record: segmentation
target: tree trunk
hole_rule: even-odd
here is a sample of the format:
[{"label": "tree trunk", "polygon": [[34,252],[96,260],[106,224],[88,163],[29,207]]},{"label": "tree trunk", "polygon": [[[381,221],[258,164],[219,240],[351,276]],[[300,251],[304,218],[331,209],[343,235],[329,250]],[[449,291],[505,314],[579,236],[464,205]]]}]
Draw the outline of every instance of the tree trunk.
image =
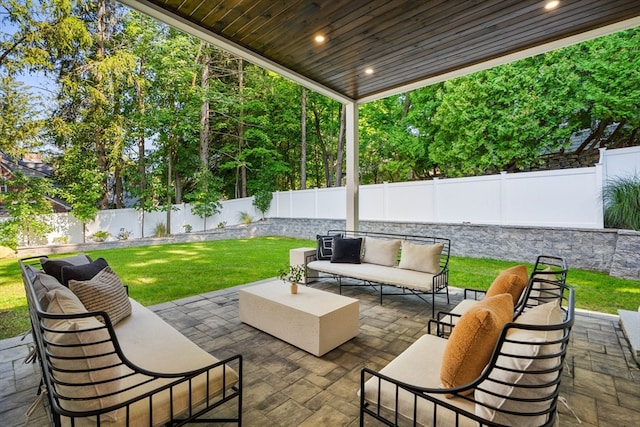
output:
[{"label": "tree trunk", "polygon": [[335,186],[338,187],[342,185],[342,178],[343,168],[344,154],[346,139],[346,109],[344,104],[340,104],[340,124],[338,140],[337,160],[336,165],[335,182]]},{"label": "tree trunk", "polygon": [[209,87],[210,67],[211,57],[206,45],[205,44],[202,62],[201,84],[204,94],[200,114],[200,122],[201,126],[200,133],[200,137],[199,156],[201,165],[204,170],[208,169],[210,120],[210,107],[208,91],[209,91]]},{"label": "tree trunk", "polygon": [[316,136],[318,141],[318,144],[321,150],[323,163],[324,172],[324,176],[327,188],[332,187],[332,179],[330,171],[329,158],[325,144],[322,136],[320,122],[320,117],[318,111],[314,106],[313,110]]},{"label": "tree trunk", "polygon": [[[244,83],[243,60],[239,58],[238,63],[238,79],[240,99],[240,118],[238,124],[238,146],[239,144],[238,155],[239,159],[242,159],[242,154],[244,143],[244,128],[243,105],[244,101],[243,97]],[[247,182],[246,169],[246,163],[243,159],[239,165],[240,169],[240,197],[247,197],[247,190],[246,186]]]},{"label": "tree trunk", "polygon": [[172,174],[172,161],[173,163],[172,157],[170,149],[167,156],[167,192],[166,223],[166,233],[169,234],[171,233],[171,212],[172,204],[170,188],[171,188]]},{"label": "tree trunk", "polygon": [[[98,6],[96,40],[96,62],[99,63],[104,59],[106,52],[105,46],[106,34],[107,8],[105,0],[98,0]],[[94,141],[96,152],[98,166],[100,173],[106,173],[108,170],[108,163],[105,144],[103,137],[103,129],[94,128]],[[108,209],[108,198],[109,190],[108,179],[103,180],[103,194],[99,204],[100,209]],[[98,91],[102,90],[102,82],[103,78],[102,73],[98,66],[95,75],[95,86]],[[94,113],[97,118],[105,114],[103,106],[100,105],[95,107]]]},{"label": "tree trunk", "polygon": [[306,88],[302,86],[301,97],[301,182],[300,186],[301,190],[306,189],[307,172],[306,167],[306,118],[307,114],[306,103],[307,105],[306,96]]}]

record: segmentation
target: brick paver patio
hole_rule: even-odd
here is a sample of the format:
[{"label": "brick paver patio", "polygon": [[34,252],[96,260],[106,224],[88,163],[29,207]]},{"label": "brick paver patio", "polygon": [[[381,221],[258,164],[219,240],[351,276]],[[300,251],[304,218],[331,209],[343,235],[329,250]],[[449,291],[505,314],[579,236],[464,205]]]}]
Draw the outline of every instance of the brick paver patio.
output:
[{"label": "brick paver patio", "polygon": [[[346,289],[345,294],[360,299],[360,332],[357,337],[323,356],[318,358],[242,323],[238,319],[238,287],[153,306],[153,310],[185,335],[218,358],[241,352],[244,358],[243,425],[250,426],[358,426],[358,391],[360,370],[364,366],[380,369],[421,335],[430,316],[430,305],[412,296],[386,298],[383,305],[378,305],[378,296],[368,288]],[[578,311],[562,385],[562,396],[581,420],[582,424],[560,403],[560,426],[640,426],[640,370],[632,358],[628,345],[620,329],[617,316]],[[25,365],[23,360],[27,353],[27,340],[11,339],[0,341],[0,424],[7,426],[46,426],[47,421],[43,406],[39,404],[26,425],[24,414],[35,398],[39,378],[35,364]],[[337,293],[337,286],[328,282],[313,286]],[[452,304],[460,300],[462,293],[452,288]],[[445,300],[441,296],[437,301],[437,309],[446,309]]]}]

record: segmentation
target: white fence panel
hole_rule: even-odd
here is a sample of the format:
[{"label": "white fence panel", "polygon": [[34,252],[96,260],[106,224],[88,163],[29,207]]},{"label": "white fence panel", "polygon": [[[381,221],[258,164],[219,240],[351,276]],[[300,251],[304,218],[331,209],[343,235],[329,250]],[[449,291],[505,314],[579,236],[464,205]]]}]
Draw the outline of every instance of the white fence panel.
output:
[{"label": "white fence panel", "polygon": [[511,225],[531,225],[588,228],[603,228],[602,206],[600,193],[601,167],[583,168],[542,172],[520,173],[506,176],[506,197],[509,202],[506,209],[504,223]]},{"label": "white fence panel", "polygon": [[315,218],[334,219],[342,219],[346,218],[346,193],[344,187],[336,187],[338,188],[318,189],[315,190],[316,200],[316,213]]},{"label": "white fence panel", "polygon": [[385,206],[387,205],[384,194],[385,190],[384,184],[376,184],[372,185],[360,186],[359,191],[359,209],[360,219],[367,220],[386,220],[385,210],[386,212]]},{"label": "white fence panel", "polygon": [[486,176],[469,178],[441,179],[435,181],[435,195],[436,216],[433,222],[462,223],[500,224],[502,204],[501,195],[501,175]]},{"label": "white fence panel", "polygon": [[386,204],[385,219],[393,220],[397,217],[399,221],[414,222],[434,222],[436,217],[435,213],[434,192],[434,181],[414,181],[416,182],[390,183],[385,185],[385,194]]},{"label": "white fence panel", "polygon": [[617,177],[640,176],[640,147],[636,146],[637,147],[629,147],[611,150],[602,150],[602,161],[605,166],[605,179],[608,180]]},{"label": "white fence panel", "polygon": [[291,194],[292,199],[291,210],[291,217],[302,218],[312,218],[316,217],[316,199],[315,190],[311,189],[303,190],[296,191]]}]

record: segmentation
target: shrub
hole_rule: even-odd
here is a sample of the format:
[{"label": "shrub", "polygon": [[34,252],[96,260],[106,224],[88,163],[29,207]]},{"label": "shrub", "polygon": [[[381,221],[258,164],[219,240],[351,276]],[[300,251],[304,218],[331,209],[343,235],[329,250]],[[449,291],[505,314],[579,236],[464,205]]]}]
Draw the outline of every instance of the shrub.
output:
[{"label": "shrub", "polygon": [[109,232],[100,230],[96,232],[89,236],[89,239],[94,241],[95,242],[103,242],[107,240],[111,235]]},{"label": "shrub", "polygon": [[154,228],[153,236],[156,237],[166,237],[167,235],[167,229],[165,224],[163,223],[157,223]]},{"label": "shrub", "polygon": [[250,224],[252,221],[253,223],[253,218],[249,213],[245,212],[239,212],[238,217],[239,221],[244,224]]},{"label": "shrub", "polygon": [[128,240],[133,234],[133,232],[131,231],[127,231],[123,228],[121,228],[117,236],[116,236],[118,240]]},{"label": "shrub", "polygon": [[218,223],[217,226],[218,229],[223,229],[226,225],[227,224],[226,221],[222,221]]},{"label": "shrub", "polygon": [[640,231],[640,175],[636,175],[624,177],[617,177],[607,182],[603,189],[604,211],[605,226],[611,228],[630,229]]},{"label": "shrub", "polygon": [[53,243],[56,244],[68,244],[70,239],[70,237],[68,236],[58,236],[53,239]]},{"label": "shrub", "polygon": [[183,226],[183,227],[185,231],[185,233],[190,233],[192,230],[192,226],[190,224],[186,224],[184,225]]},{"label": "shrub", "polygon": [[268,190],[260,189],[254,195],[253,206],[257,208],[262,214],[262,219],[264,219],[265,212],[269,210],[272,200],[273,196],[272,192]]}]

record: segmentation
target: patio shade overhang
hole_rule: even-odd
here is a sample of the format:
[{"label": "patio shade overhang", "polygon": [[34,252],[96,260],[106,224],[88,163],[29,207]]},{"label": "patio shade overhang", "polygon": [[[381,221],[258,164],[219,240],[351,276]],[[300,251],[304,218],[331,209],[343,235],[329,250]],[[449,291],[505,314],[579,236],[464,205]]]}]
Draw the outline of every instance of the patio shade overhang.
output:
[{"label": "patio shade overhang", "polygon": [[344,104],[346,108],[346,229],[359,229],[358,134],[358,105],[587,40],[640,25],[640,0],[561,0],[551,11],[544,8],[550,0],[485,0],[463,1],[429,0],[119,0],[125,4],[159,20]]},{"label": "patio shade overhang", "polygon": [[[473,1],[417,0],[252,0],[120,0],[125,4],[231,52],[255,64],[271,70],[341,102],[363,103],[544,52],[599,36],[640,25],[640,0],[562,0],[555,9],[545,10],[545,0],[479,0]],[[316,36],[325,37],[323,42],[316,41]]]}]

